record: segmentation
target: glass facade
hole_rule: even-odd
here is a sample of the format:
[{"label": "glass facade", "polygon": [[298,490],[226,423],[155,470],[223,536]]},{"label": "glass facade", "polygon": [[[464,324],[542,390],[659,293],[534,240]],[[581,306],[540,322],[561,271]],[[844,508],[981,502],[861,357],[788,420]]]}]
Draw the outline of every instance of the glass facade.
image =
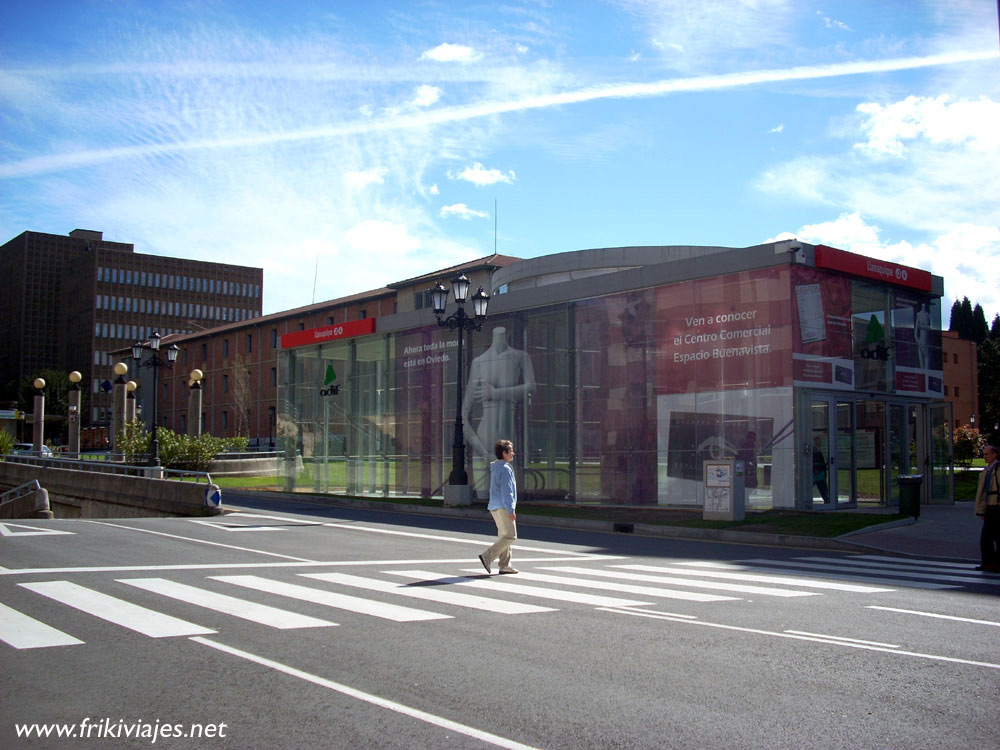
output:
[{"label": "glass facade", "polygon": [[[643,506],[702,506],[704,461],[729,457],[745,462],[748,507],[807,507],[813,502],[850,503],[873,491],[884,501],[888,482],[882,478],[876,491],[859,479],[859,471],[891,456],[895,467],[904,458],[886,432],[894,403],[925,405],[941,396],[940,310],[937,296],[802,265],[784,264],[560,302],[550,306],[491,313],[481,331],[465,334],[463,372],[457,372],[457,333],[434,324],[285,349],[279,359],[277,432],[286,456],[283,480],[287,489],[355,495],[440,497],[450,472],[456,411],[463,416],[469,482],[481,500],[488,494],[488,465],[495,440],[508,437],[517,445],[516,470],[522,499]],[[832,502],[813,481],[814,451],[834,474]],[[458,404],[457,381],[462,377],[463,400]],[[932,450],[945,455],[939,440]]]}]

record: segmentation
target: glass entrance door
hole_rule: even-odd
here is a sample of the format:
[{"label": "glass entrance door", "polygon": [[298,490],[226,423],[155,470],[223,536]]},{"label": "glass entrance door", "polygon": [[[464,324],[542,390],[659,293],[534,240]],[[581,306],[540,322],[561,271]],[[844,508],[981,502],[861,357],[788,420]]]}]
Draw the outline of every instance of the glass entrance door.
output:
[{"label": "glass entrance door", "polygon": [[954,497],[953,485],[952,438],[950,427],[952,423],[952,403],[941,403],[928,406],[929,416],[931,450],[930,454],[929,477],[925,477],[925,484],[929,483],[930,501],[951,502]]},{"label": "glass entrance door", "polygon": [[854,403],[847,401],[839,401],[835,397],[813,395],[810,412],[811,424],[810,444],[812,480],[810,494],[813,509],[829,509],[852,506],[856,503],[855,444]]}]

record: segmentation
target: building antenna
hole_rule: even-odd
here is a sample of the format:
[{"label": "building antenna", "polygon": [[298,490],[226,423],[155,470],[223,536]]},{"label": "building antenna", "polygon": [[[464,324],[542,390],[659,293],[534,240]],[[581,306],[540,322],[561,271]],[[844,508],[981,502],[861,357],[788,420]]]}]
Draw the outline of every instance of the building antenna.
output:
[{"label": "building antenna", "polygon": [[314,276],[314,282],[312,298],[312,304],[315,304],[316,288],[318,276],[318,269],[319,257],[317,253]]},{"label": "building antenna", "polygon": [[[495,221],[494,232],[494,256],[497,252],[497,201],[495,198],[494,203],[494,217]],[[997,1],[1000,2],[1000,0]]]}]

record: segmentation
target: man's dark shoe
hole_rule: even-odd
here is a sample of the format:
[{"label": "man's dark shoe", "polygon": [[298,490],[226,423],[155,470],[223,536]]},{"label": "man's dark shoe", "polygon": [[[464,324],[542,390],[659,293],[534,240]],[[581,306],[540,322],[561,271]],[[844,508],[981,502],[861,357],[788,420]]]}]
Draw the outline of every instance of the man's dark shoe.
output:
[{"label": "man's dark shoe", "polygon": [[484,554],[480,554],[478,557],[481,563],[485,569],[488,574],[492,574],[490,562],[486,558]]}]

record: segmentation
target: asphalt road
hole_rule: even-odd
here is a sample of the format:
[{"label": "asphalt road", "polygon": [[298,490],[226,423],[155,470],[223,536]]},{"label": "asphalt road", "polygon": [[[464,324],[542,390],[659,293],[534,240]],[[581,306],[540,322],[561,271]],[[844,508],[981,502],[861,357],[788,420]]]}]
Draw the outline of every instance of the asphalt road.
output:
[{"label": "asphalt road", "polygon": [[[0,747],[479,748],[960,748],[1000,746],[1000,579],[951,563],[524,527],[513,558],[521,575],[487,578],[476,557],[494,536],[492,523],[244,499],[240,513],[208,519],[28,520],[0,524],[0,705]],[[54,733],[46,738],[22,736],[40,728]],[[76,738],[56,738],[57,724]],[[208,731],[202,738],[173,736]]]}]

